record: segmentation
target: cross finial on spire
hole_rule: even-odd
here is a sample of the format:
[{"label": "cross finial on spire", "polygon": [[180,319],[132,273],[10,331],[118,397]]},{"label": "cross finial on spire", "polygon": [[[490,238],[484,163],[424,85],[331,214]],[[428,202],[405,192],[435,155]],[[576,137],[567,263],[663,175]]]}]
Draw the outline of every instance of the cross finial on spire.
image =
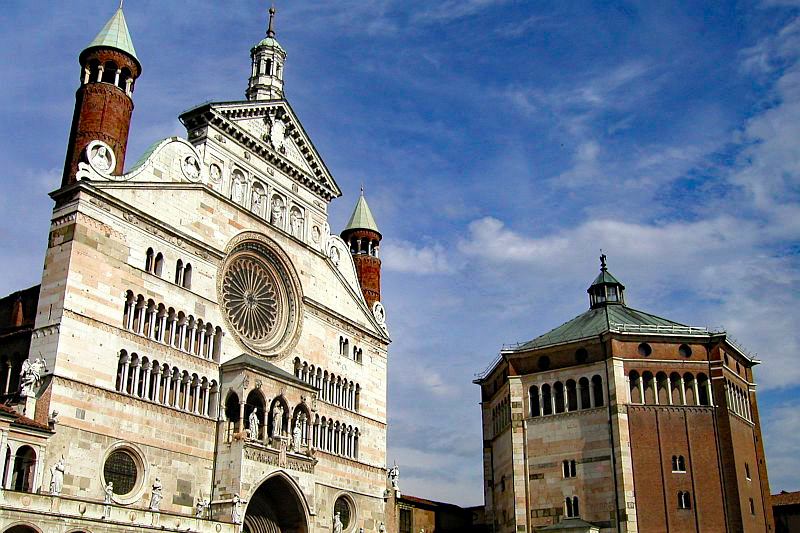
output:
[{"label": "cross finial on spire", "polygon": [[123,4],[124,0],[120,0],[118,8],[118,10],[122,10],[123,6]]},{"label": "cross finial on spire", "polygon": [[267,37],[271,37],[270,38],[274,37],[275,33],[273,29],[273,24],[274,18],[276,11],[274,4],[269,8],[269,23],[267,33]]},{"label": "cross finial on spire", "polygon": [[607,269],[606,261],[607,257],[603,252],[602,254],[602,248],[601,251],[600,259],[601,263],[601,271],[605,272]]},{"label": "cross finial on spire", "polygon": [[364,196],[364,186],[362,181],[360,188],[360,195],[363,196]]}]

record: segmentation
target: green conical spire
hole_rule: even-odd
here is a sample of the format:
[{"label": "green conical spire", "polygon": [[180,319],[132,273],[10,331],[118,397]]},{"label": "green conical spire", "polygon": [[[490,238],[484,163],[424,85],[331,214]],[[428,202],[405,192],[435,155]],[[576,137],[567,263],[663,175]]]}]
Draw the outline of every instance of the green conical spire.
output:
[{"label": "green conical spire", "polygon": [[103,47],[114,48],[126,53],[133,57],[139,63],[126,22],[121,5],[114,14],[84,51],[96,47]]},{"label": "green conical spire", "polygon": [[360,230],[364,229],[374,231],[380,235],[380,231],[378,229],[364,196],[362,187],[360,196],[353,212],[344,230],[344,232],[351,230]]}]

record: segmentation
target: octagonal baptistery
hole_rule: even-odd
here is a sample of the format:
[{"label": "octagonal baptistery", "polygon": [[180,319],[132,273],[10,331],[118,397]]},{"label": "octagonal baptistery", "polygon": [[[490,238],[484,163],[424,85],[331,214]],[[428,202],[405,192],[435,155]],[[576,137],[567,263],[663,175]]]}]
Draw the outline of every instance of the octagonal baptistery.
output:
[{"label": "octagonal baptistery", "polygon": [[[45,444],[36,448],[29,506],[0,518],[0,529],[30,515],[60,531],[84,529],[82,521],[120,520],[134,528],[157,525],[167,530],[184,529],[192,518],[192,530],[227,532],[240,522],[244,531],[279,530],[284,532],[331,530],[337,508],[345,531],[376,530],[384,518],[387,353],[389,341],[383,304],[366,302],[349,246],[329,230],[326,207],[342,193],[286,100],[254,91],[251,100],[204,104],[180,115],[188,137],[158,140],[124,174],[113,171],[122,154],[101,138],[89,142],[78,157],[75,179],[51,195],[55,200],[30,351],[46,365],[26,415],[47,426],[49,414],[59,413]],[[269,61],[275,34],[252,54],[254,77],[282,76]],[[52,467],[64,456],[61,512],[46,502]]]}]

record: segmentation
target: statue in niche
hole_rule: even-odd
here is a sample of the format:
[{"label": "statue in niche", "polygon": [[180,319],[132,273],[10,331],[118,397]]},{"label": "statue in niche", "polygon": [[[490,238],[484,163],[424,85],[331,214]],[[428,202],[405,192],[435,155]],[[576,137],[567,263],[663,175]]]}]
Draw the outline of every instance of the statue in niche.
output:
[{"label": "statue in niche", "polygon": [[259,436],[259,421],[257,413],[257,408],[254,408],[250,414],[248,419],[249,425],[250,439],[257,440]]},{"label": "statue in niche", "polygon": [[333,246],[335,247],[331,247],[329,255],[333,264],[338,267],[340,260],[340,253],[337,247]]},{"label": "statue in niche", "polygon": [[272,122],[270,129],[270,138],[275,149],[279,151],[285,151],[285,131],[286,127],[282,120],[276,117]]},{"label": "statue in niche", "polygon": [[284,210],[284,204],[282,199],[278,196],[274,196],[271,203],[270,223],[281,228],[283,224]]},{"label": "statue in niche", "polygon": [[109,171],[112,163],[108,148],[102,145],[98,145],[95,149],[91,159],[92,164],[98,171],[105,172]]},{"label": "statue in niche", "polygon": [[221,177],[221,170],[218,164],[211,164],[209,168],[209,174],[211,181],[216,183],[220,181]]},{"label": "statue in niche", "polygon": [[342,533],[343,529],[343,525],[340,518],[340,512],[336,512],[333,521],[333,533]]},{"label": "statue in niche", "polygon": [[53,495],[60,495],[63,485],[64,474],[65,470],[64,457],[63,454],[58,461],[51,467],[50,471],[51,475],[50,488],[50,493]]},{"label": "statue in niche", "polygon": [[297,416],[292,434],[292,450],[298,452],[300,451],[301,447],[302,433],[302,429],[306,419],[305,413],[301,412]]},{"label": "statue in niche", "polygon": [[162,493],[162,484],[159,478],[157,476],[152,486],[152,490],[151,497],[149,505],[149,510],[154,511],[159,511],[160,502],[163,498]]},{"label": "statue in niche", "polygon": [[46,370],[46,361],[42,358],[37,358],[31,362],[29,358],[23,361],[20,376],[20,391],[22,397],[30,397],[35,395],[35,390],[39,385],[41,381],[41,376]]},{"label": "statue in niche", "polygon": [[280,437],[283,432],[283,415],[284,411],[282,406],[280,402],[276,402],[272,412],[273,421],[272,432],[272,438]]},{"label": "statue in niche", "polygon": [[233,183],[232,184],[231,197],[234,202],[241,204],[244,198],[244,180],[240,173],[234,173]]},{"label": "statue in niche", "polygon": [[303,239],[304,227],[304,220],[302,214],[300,210],[296,208],[292,208],[290,215],[290,226],[291,232],[293,236],[299,239]]},{"label": "statue in niche", "polygon": [[263,211],[265,195],[262,194],[259,189],[253,187],[252,197],[251,210],[255,213],[259,215],[263,215]]},{"label": "statue in niche", "polygon": [[182,169],[187,178],[193,181],[197,180],[200,176],[200,166],[197,160],[194,155],[190,154],[183,159]]}]

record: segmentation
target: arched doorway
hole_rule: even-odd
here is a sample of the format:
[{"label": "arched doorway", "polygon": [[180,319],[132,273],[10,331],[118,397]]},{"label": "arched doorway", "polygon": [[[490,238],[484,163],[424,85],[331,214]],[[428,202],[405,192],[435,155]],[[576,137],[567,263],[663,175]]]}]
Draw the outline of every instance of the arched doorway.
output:
[{"label": "arched doorway", "polygon": [[5,530],[4,533],[41,533],[36,529],[34,527],[23,524],[17,524]]},{"label": "arched doorway", "polygon": [[12,475],[11,486],[11,490],[33,492],[33,482],[36,460],[36,454],[30,446],[25,445],[18,449],[14,459],[14,463]]},{"label": "arched doorway", "polygon": [[253,495],[248,504],[243,525],[243,533],[308,533],[306,512],[299,489],[282,474],[277,474],[264,481]]}]

